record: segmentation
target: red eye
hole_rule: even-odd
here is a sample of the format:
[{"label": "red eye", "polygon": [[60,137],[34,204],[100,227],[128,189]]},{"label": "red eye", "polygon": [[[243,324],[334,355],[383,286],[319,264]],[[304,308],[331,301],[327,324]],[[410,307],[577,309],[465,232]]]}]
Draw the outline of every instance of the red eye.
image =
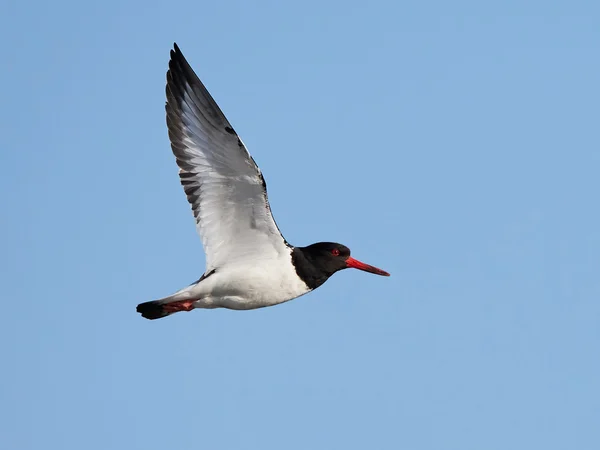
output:
[{"label": "red eye", "polygon": [[339,256],[340,253],[338,249],[336,248],[334,249],[333,249],[331,253],[335,256]]}]

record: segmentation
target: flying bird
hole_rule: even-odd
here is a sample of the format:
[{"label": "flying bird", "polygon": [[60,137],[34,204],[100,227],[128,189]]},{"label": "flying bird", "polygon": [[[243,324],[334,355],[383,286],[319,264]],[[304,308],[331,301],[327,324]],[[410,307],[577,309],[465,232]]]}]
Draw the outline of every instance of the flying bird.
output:
[{"label": "flying bird", "polygon": [[320,242],[304,247],[293,246],[284,239],[274,220],[268,200],[265,179],[240,138],[217,104],[191,67],[175,43],[170,57],[166,88],[166,119],[171,147],[179,167],[180,180],[192,209],[206,255],[206,270],[199,280],[167,297],[139,304],[136,311],[148,319],[157,319],[182,311],[190,311],[196,308],[226,308],[236,310],[247,310],[276,305],[304,295],[320,286],[337,271],[348,268],[354,268],[382,276],[390,276],[387,272],[352,258],[349,248],[341,244],[329,242]]}]

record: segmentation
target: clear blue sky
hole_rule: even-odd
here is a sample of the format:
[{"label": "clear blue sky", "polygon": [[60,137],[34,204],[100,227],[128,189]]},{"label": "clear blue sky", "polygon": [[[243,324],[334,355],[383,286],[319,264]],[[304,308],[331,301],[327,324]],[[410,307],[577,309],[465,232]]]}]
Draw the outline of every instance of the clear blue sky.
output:
[{"label": "clear blue sky", "polygon": [[[2,313],[0,317],[0,445],[3,449],[88,450],[125,449],[217,449],[597,450],[600,446],[600,5],[593,1],[453,1],[152,2],[8,1],[0,6],[2,70],[0,74],[0,165]],[[350,270],[336,275],[317,291],[287,304],[251,312],[197,311],[150,323],[135,314],[135,304],[167,295],[200,277],[204,269],[204,256],[169,146],[164,117],[164,85],[170,46],[176,41],[224,110],[264,172],[275,217],[289,242],[299,245],[330,239],[350,246],[353,256],[392,272],[388,279]]]}]

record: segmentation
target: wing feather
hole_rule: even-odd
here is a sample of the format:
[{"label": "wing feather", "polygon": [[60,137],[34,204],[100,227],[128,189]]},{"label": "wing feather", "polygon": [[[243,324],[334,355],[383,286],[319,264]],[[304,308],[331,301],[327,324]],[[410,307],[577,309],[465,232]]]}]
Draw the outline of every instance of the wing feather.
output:
[{"label": "wing feather", "polygon": [[166,118],[172,150],[180,170],[180,180],[195,217],[197,230],[201,237],[206,255],[207,272],[231,264],[275,258],[289,250],[289,246],[281,234],[272,216],[263,175],[241,140],[219,107],[175,44],[169,64],[166,89]]}]

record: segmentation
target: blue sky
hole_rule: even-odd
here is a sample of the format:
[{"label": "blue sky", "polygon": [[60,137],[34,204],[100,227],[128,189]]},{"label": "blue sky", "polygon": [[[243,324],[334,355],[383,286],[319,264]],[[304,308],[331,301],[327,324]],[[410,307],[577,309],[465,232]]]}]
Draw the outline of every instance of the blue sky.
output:
[{"label": "blue sky", "polygon": [[[600,59],[600,5],[596,2],[351,1],[255,2],[9,2],[0,5],[3,69],[0,75],[0,201],[3,206],[0,224],[2,299],[0,349],[4,362],[0,377],[0,442],[5,449],[379,449],[439,450],[600,449],[600,213],[598,197],[600,186]],[[352,270],[337,274],[317,291],[287,304],[255,311],[197,311],[150,323],[135,314],[135,304],[167,295],[197,279],[204,269],[204,256],[169,147],[164,118],[164,86],[169,50],[175,40],[231,121],[264,172],[275,217],[286,238],[297,246],[330,239],[350,246],[353,256],[391,272],[387,279]]]}]

